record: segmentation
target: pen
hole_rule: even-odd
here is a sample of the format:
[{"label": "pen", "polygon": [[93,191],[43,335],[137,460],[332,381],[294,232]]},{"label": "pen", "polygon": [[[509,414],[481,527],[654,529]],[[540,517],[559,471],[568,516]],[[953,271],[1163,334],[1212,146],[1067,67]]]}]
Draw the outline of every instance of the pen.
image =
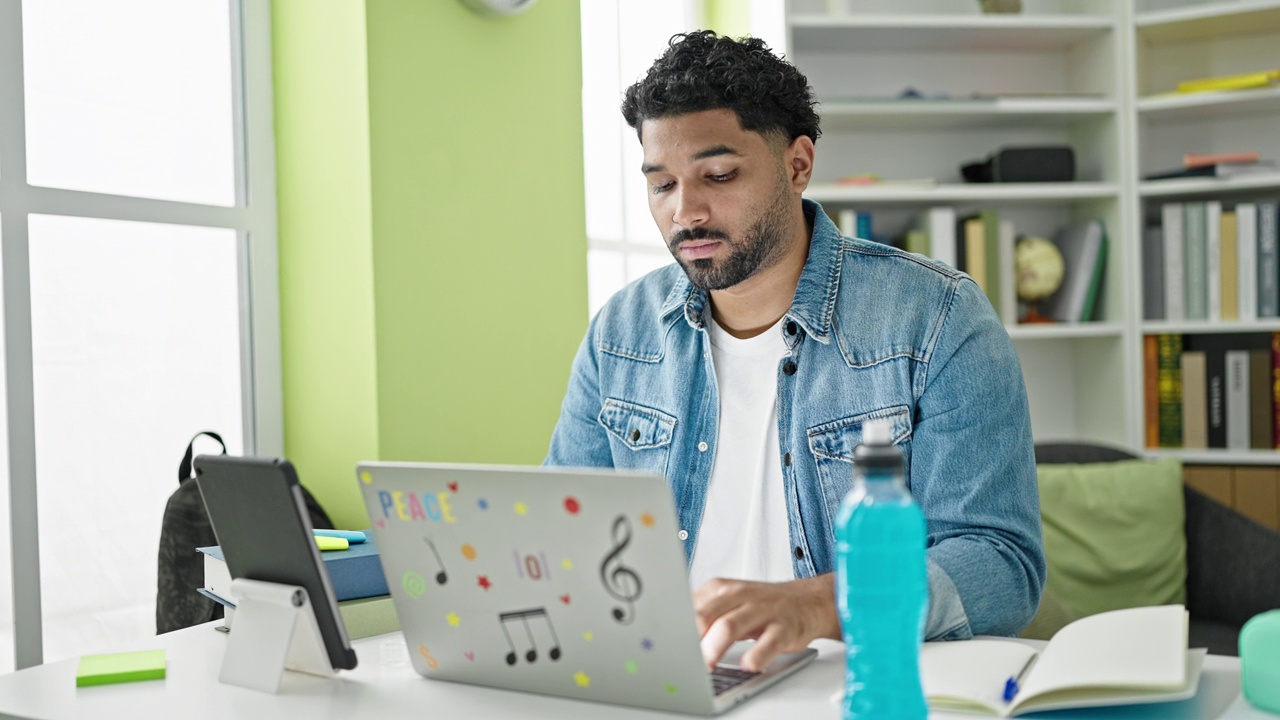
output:
[{"label": "pen", "polygon": [[350,543],[360,543],[365,542],[366,538],[365,533],[360,531],[333,530],[331,529],[316,529],[312,531],[315,536],[341,538],[346,540]]},{"label": "pen", "polygon": [[1004,702],[1010,702],[1017,695],[1028,672],[1034,663],[1038,656],[1033,654],[1028,660],[1020,672],[1015,676],[1009,677],[1005,684],[1002,696]]}]

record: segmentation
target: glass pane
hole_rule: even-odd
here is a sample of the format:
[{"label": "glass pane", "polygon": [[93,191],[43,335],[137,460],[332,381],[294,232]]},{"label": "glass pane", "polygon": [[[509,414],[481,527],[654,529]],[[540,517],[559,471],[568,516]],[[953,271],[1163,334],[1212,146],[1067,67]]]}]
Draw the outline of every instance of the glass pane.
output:
[{"label": "glass pane", "polygon": [[235,203],[230,20],[228,0],[24,0],[23,15],[28,181],[31,185],[229,206]]},{"label": "glass pane", "polygon": [[588,249],[588,266],[589,312],[593,317],[610,297],[626,284],[624,252],[615,250]]},{"label": "glass pane", "polygon": [[[13,598],[10,513],[6,385],[4,381],[5,356],[3,352],[4,336],[0,332],[0,539],[0,589],[0,674],[14,671]],[[0,243],[2,240],[2,222],[0,222]]]},{"label": "glass pane", "polygon": [[159,532],[166,499],[177,486],[176,469],[188,441],[198,430],[213,429],[225,438],[231,453],[242,452],[241,370],[236,235],[234,230],[32,215],[30,225],[34,382],[45,661],[129,647],[155,634],[154,609]]}]

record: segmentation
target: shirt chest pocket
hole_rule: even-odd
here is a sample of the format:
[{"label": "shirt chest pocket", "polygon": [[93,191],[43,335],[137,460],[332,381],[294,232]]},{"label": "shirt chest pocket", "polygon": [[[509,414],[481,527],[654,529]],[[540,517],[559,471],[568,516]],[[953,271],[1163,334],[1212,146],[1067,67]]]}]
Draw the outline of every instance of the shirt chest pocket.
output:
[{"label": "shirt chest pocket", "polygon": [[815,461],[829,525],[834,532],[835,521],[841,502],[852,487],[854,451],[862,441],[862,427],[866,421],[876,419],[888,420],[891,424],[894,443],[902,451],[908,468],[910,457],[910,442],[912,430],[910,410],[906,405],[887,408],[858,414],[810,428],[807,432],[809,446]]},{"label": "shirt chest pocket", "polygon": [[598,417],[598,422],[609,432],[615,468],[647,470],[666,475],[677,420],[674,416],[656,409],[613,398],[607,398]]}]

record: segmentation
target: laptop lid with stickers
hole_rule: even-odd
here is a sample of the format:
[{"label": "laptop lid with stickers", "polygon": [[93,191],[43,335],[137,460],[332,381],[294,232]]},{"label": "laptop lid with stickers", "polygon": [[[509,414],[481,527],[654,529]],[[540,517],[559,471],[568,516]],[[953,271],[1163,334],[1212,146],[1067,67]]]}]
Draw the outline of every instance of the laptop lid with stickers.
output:
[{"label": "laptop lid with stickers", "polygon": [[671,496],[663,477],[629,472],[394,463],[361,463],[356,471],[414,669],[426,677],[590,700],[710,715],[726,707],[726,698],[716,699],[713,682],[703,662]]}]

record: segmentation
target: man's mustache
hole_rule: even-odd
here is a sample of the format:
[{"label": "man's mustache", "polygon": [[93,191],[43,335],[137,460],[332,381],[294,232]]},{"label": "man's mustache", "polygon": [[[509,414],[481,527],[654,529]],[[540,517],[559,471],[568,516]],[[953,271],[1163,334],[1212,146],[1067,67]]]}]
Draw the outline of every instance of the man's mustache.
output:
[{"label": "man's mustache", "polygon": [[679,230],[671,236],[670,245],[673,247],[677,246],[684,242],[692,240],[702,240],[706,239],[726,241],[729,240],[729,235],[722,231],[715,229],[703,227],[697,227]]}]

